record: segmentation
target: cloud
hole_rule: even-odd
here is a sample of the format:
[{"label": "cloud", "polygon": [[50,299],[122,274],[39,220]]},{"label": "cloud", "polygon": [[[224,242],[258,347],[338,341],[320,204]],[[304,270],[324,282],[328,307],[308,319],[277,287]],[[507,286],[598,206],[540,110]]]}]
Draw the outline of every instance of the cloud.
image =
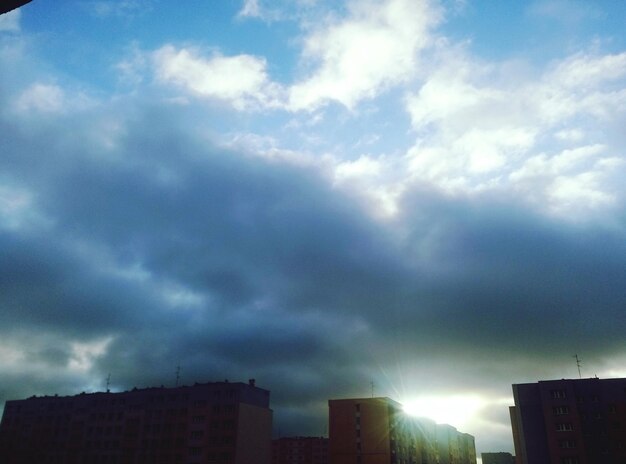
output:
[{"label": "cloud", "polygon": [[[626,253],[623,175],[625,59],[622,53],[579,52],[536,67],[520,62],[487,62],[472,55],[467,47],[433,35],[440,13],[427,3],[351,3],[346,16],[330,18],[304,32],[303,76],[291,88],[278,86],[270,77],[271,61],[255,54],[227,55],[169,44],[147,53],[135,48],[121,67],[134,91],[101,97],[53,75],[43,76],[32,49],[5,41],[0,48],[0,192],[0,369],[4,374],[0,401],[37,394],[103,389],[110,372],[113,390],[174,383],[177,364],[181,366],[181,382],[257,378],[258,385],[271,389],[276,428],[295,434],[321,434],[325,428],[328,397],[369,395],[372,379],[377,393],[400,399],[460,395],[482,404],[464,430],[497,447],[510,446],[506,409],[511,383],[578,375],[570,354],[582,352],[592,374],[613,375],[623,363],[624,289]],[[320,111],[333,101],[352,109],[368,98],[371,105],[361,111]],[[372,62],[359,61],[358,39],[369,40]],[[396,85],[393,103],[375,98]],[[304,136],[326,144],[305,144]]]},{"label": "cloud", "polygon": [[16,105],[18,110],[24,112],[34,110],[46,113],[55,113],[63,111],[65,98],[64,92],[59,86],[50,84],[36,83],[24,91],[17,101]]},{"label": "cloud", "polygon": [[123,0],[119,1],[99,0],[87,2],[85,4],[94,15],[104,18],[109,17],[132,17],[144,12],[151,8],[152,0]]},{"label": "cloud", "polygon": [[21,29],[20,24],[21,12],[18,8],[7,13],[0,15],[0,33],[5,32],[19,32]]},{"label": "cloud", "polygon": [[242,7],[237,16],[244,17],[261,17],[261,9],[258,0],[244,0]]},{"label": "cloud", "polygon": [[[5,188],[5,209],[26,210],[48,220],[35,229],[20,221],[3,227],[0,239],[5,257],[0,265],[2,333],[19,328],[21,339],[37,337],[44,345],[27,355],[13,342],[4,344],[3,370],[27,356],[37,360],[38,372],[11,374],[5,395],[48,392],[73,393],[78,388],[103,388],[105,376],[111,371],[114,388],[163,384],[181,363],[184,383],[203,378],[241,378],[243,372],[272,390],[277,424],[309,434],[322,429],[326,399],[341,394],[360,395],[374,377],[382,394],[404,383],[419,386],[422,393],[462,382],[470,393],[496,387],[460,368],[449,370],[450,359],[485,358],[484,362],[471,361],[472,369],[499,369],[503,384],[510,383],[510,358],[522,352],[548,372],[562,361],[546,359],[545,352],[569,352],[583,345],[589,357],[620,350],[621,291],[626,253],[622,234],[595,224],[577,228],[535,214],[513,198],[479,203],[412,186],[399,197],[399,209],[391,223],[372,220],[358,205],[309,166],[285,164],[214,145],[184,125],[184,108],[127,99],[123,104],[104,103],[75,115],[62,112],[52,127],[35,127],[25,136],[21,130],[30,114],[1,121],[14,155],[0,158],[1,169],[15,181]],[[106,113],[113,113],[126,127],[115,144],[104,147],[88,128]],[[380,175],[376,164],[364,159],[344,166],[343,174]],[[551,162],[555,169],[593,156],[598,147]],[[42,356],[54,346],[56,356]],[[60,128],[73,126],[73,134]]]},{"label": "cloud", "polygon": [[[331,101],[335,101],[351,109],[363,99],[371,99],[390,87],[407,81],[415,74],[419,52],[431,42],[430,31],[441,19],[441,11],[428,1],[410,2],[403,0],[390,0],[381,4],[374,2],[351,2],[346,18],[326,18],[321,25],[310,27],[304,17],[298,20],[306,29],[301,60],[303,68],[312,69],[307,76],[284,88],[271,80],[266,71],[267,65],[265,59],[249,55],[223,56],[216,54],[208,58],[202,57],[197,50],[183,48],[178,50],[169,44],[154,52],[156,75],[161,81],[174,83],[198,95],[228,101],[239,110],[255,108],[281,108],[290,111],[313,110]],[[257,1],[244,2],[239,17],[280,18],[281,13],[264,11]],[[305,11],[309,7],[304,4],[299,7]]]},{"label": "cloud", "polygon": [[154,64],[157,77],[161,82],[174,84],[200,97],[222,100],[232,105],[235,109],[242,110],[256,107],[277,106],[280,90],[278,86],[270,82],[266,70],[267,63],[264,59],[249,55],[241,55],[226,57],[215,53],[209,58],[202,57],[196,51],[187,49],[177,49],[170,45],[166,45],[153,53]]},{"label": "cloud", "polygon": [[582,21],[591,19],[595,20],[604,18],[605,16],[601,9],[590,3],[573,0],[541,0],[532,2],[528,8],[528,12],[534,16],[552,19],[572,25]]},{"label": "cloud", "polygon": [[331,101],[337,102],[351,109],[363,99],[371,99],[390,86],[407,81],[414,74],[418,61],[418,52],[431,42],[430,29],[441,20],[441,12],[427,1],[413,2],[402,0],[392,0],[381,3],[373,2],[352,2],[348,4],[349,15],[343,19],[329,19],[321,25],[316,27],[304,38],[303,62],[314,71],[289,89],[289,108],[293,110],[312,110]]},{"label": "cloud", "polygon": [[[408,151],[409,168],[415,179],[426,180],[449,192],[478,192],[488,190],[511,190],[546,210],[566,215],[615,203],[618,192],[613,181],[615,169],[621,162],[618,133],[605,128],[602,121],[623,120],[626,116],[626,54],[604,55],[579,53],[555,62],[540,76],[526,75],[523,80],[512,76],[505,66],[492,64],[486,66],[473,62],[463,50],[445,47],[442,51],[443,58],[418,92],[408,94],[406,104],[418,142]],[[547,138],[558,143],[545,144]],[[586,126],[585,133],[580,129],[581,123]],[[584,162],[575,154],[584,154]],[[592,143],[600,139],[605,143]]]}]

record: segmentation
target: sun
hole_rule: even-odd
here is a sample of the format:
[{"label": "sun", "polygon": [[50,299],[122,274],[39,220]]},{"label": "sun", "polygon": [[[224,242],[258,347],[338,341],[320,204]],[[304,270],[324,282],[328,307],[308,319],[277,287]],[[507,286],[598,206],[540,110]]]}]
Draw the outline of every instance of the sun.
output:
[{"label": "sun", "polygon": [[448,424],[460,429],[464,427],[475,418],[480,410],[486,405],[487,401],[476,395],[450,395],[446,396],[427,395],[420,396],[403,401],[404,411],[411,416],[429,418],[440,424]]}]

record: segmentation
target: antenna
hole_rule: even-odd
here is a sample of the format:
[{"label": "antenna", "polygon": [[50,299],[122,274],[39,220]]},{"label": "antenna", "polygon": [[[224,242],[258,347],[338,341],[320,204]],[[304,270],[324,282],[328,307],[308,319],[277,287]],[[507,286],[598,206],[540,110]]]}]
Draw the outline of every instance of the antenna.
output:
[{"label": "antenna", "polygon": [[110,384],[111,374],[109,373],[107,378],[106,381],[106,391],[107,393],[110,392]]},{"label": "antenna", "polygon": [[179,384],[180,374],[180,364],[178,364],[176,370],[176,381],[175,385],[177,388]]},{"label": "antenna", "polygon": [[579,359],[577,354],[576,353],[573,357],[575,358],[578,370],[579,376],[579,378],[582,378],[581,373],[581,363],[580,359]]},{"label": "antenna", "polygon": [[374,398],[374,382],[372,381],[370,382],[371,392],[371,397]]}]

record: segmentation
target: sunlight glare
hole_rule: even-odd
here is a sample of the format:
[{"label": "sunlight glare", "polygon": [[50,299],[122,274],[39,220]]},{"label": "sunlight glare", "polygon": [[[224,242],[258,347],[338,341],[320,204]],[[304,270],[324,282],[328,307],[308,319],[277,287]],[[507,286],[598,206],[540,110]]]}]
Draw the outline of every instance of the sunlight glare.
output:
[{"label": "sunlight glare", "polygon": [[481,409],[487,404],[486,400],[476,395],[454,395],[450,396],[423,396],[403,401],[404,411],[411,416],[429,418],[440,424],[448,424],[461,429],[476,416]]}]

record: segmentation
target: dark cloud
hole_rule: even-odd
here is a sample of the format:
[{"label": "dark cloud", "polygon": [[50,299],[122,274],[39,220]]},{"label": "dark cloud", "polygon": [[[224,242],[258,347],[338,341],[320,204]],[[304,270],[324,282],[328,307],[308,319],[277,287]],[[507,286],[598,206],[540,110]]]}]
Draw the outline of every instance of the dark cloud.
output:
[{"label": "dark cloud", "polygon": [[[20,333],[8,345],[25,347],[20,340],[39,340],[18,364],[7,371],[0,400],[42,393],[72,393],[87,388],[101,388],[109,372],[117,389],[174,383],[176,366],[180,364],[182,382],[256,378],[259,385],[272,390],[276,427],[282,433],[323,433],[327,398],[369,395],[372,379],[378,394],[403,395],[413,390],[451,392],[457,389],[506,396],[519,377],[550,374],[576,351],[584,352],[589,360],[622,353],[621,341],[626,319],[626,252],[623,227],[551,219],[533,212],[514,197],[464,199],[417,187],[404,195],[400,216],[386,223],[373,220],[351,198],[331,187],[319,171],[266,160],[207,142],[185,123],[184,108],[126,99],[51,116],[4,112],[0,122],[0,186],[28,197],[28,206],[6,211],[0,230],[0,337]],[[86,343],[109,338],[105,354],[94,357],[94,365],[82,373],[68,369],[76,355],[74,343]],[[93,131],[114,118],[122,129]],[[12,102],[5,95],[2,106],[10,109]],[[25,368],[37,364],[38,374]]]}]

